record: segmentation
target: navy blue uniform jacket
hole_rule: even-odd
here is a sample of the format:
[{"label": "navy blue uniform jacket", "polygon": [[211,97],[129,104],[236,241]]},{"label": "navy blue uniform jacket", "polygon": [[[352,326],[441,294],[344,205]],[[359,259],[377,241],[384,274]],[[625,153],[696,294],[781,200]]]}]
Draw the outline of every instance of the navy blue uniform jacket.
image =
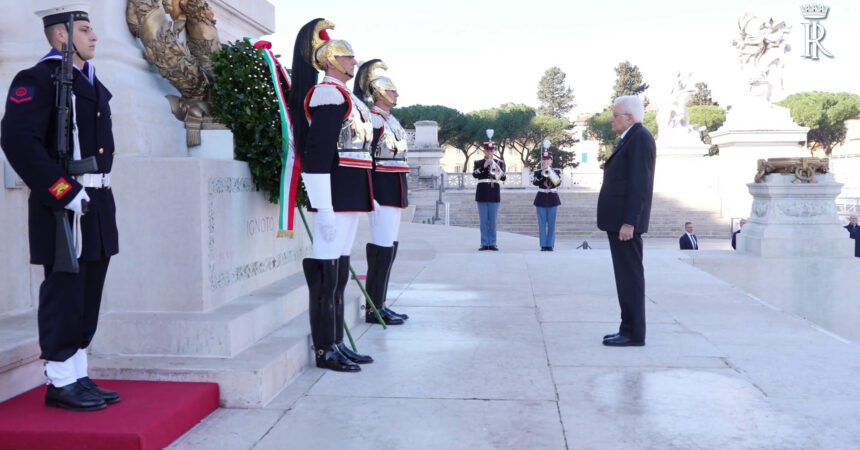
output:
[{"label": "navy blue uniform jacket", "polygon": [[[28,203],[30,256],[32,264],[53,265],[55,241],[55,222],[53,211],[62,209],[84,188],[63,170],[52,155],[56,150],[56,127],[55,89],[52,77],[60,63],[58,60],[45,60],[17,74],[13,80],[7,97],[5,114],[0,124],[0,144],[9,162],[31,191]],[[75,69],[73,88],[81,157],[96,156],[99,173],[110,173],[114,154],[110,101],[111,93],[95,78],[92,86],[80,72]],[[115,217],[115,204],[111,189],[86,189],[90,200],[88,213],[81,217],[81,230],[83,239],[82,260],[91,261],[102,259],[118,253],[118,236]]]}]

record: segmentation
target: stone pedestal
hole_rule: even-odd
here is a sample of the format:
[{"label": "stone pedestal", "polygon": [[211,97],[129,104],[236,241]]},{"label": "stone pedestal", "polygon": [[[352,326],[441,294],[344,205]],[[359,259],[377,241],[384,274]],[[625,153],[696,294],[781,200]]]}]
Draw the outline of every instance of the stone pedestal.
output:
[{"label": "stone pedestal", "polygon": [[720,204],[717,190],[718,180],[717,160],[713,157],[708,157],[708,145],[702,143],[697,132],[681,128],[670,128],[665,131],[661,130],[656,144],[657,148],[654,191],[660,193],[667,193],[673,198],[688,203],[710,208],[715,208]]},{"label": "stone pedestal", "polygon": [[735,106],[728,112],[726,121],[720,129],[710,134],[713,143],[719,146],[720,153],[717,159],[718,179],[718,187],[723,217],[745,217],[749,211],[752,200],[745,185],[752,181],[757,169],[757,160],[779,157],[798,157],[809,156],[805,145],[808,128],[798,126],[792,121],[788,109],[767,103],[762,100],[750,99],[747,103]]},{"label": "stone pedestal", "polygon": [[439,144],[438,139],[438,124],[434,121],[419,121],[415,122],[415,129],[412,141],[408,143],[408,161],[413,175],[423,176],[437,176],[442,173],[442,169],[440,161],[444,153]]},{"label": "stone pedestal", "polygon": [[[792,257],[804,257],[849,258],[853,256],[853,247],[838,217],[835,201],[841,190],[842,184],[835,182],[832,174],[816,175],[817,183],[794,183],[795,175],[771,174],[766,176],[764,183],[751,183],[747,185],[753,201],[748,221],[738,236],[737,251],[757,256],[777,258]],[[804,264],[803,259],[797,259],[797,264]]]}]

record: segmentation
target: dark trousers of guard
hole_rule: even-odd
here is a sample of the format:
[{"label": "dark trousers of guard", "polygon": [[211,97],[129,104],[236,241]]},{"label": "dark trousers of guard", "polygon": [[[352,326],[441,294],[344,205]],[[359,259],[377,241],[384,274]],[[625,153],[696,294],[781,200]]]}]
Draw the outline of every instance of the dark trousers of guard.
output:
[{"label": "dark trousers of guard", "polygon": [[348,280],[349,256],[342,256],[338,259],[322,260],[309,258],[303,259],[303,268],[309,292],[309,318],[316,365],[317,367],[346,372],[357,372],[361,370],[358,364],[373,362],[369,356],[357,354],[343,344],[344,306],[344,292]]},{"label": "dark trousers of guard", "polygon": [[641,234],[636,233],[630,241],[619,241],[619,233],[607,233],[609,241],[621,314],[621,324],[619,328],[619,333],[637,341],[644,341],[646,332],[645,315],[645,285],[643,259],[643,243]]},{"label": "dark trousers of guard", "polygon": [[41,285],[39,294],[38,325],[42,359],[61,362],[67,360],[80,349],[87,348],[96,332],[103,288],[110,258],[96,261],[79,261],[79,273],[53,272],[53,265],[44,265],[45,279]]}]

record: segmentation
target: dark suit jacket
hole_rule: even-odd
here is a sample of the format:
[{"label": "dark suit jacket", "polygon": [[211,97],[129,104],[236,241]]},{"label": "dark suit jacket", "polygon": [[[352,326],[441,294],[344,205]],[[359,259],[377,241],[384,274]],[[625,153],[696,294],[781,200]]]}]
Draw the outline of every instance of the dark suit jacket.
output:
[{"label": "dark suit jacket", "polygon": [[605,163],[603,182],[599,195],[597,210],[597,224],[599,229],[608,232],[618,232],[623,224],[634,225],[634,233],[644,233],[648,231],[653,190],[656,149],[655,142],[650,132],[639,122],[631,127]]},{"label": "dark suit jacket", "polygon": [[[63,209],[81,190],[82,186],[65,172],[56,161],[57,127],[56,121],[55,90],[52,77],[60,61],[48,59],[18,73],[13,80],[7,97],[5,114],[0,125],[0,144],[13,168],[31,190],[28,202],[30,255],[32,264],[52,264],[54,259],[55,223],[53,211]],[[109,104],[112,95],[96,77],[92,86],[79,71],[75,70],[73,84],[76,114],[75,121],[79,135],[81,157],[95,156],[99,173],[110,173],[114,154],[111,112]],[[115,206],[112,191],[105,189],[88,189],[89,212],[81,217],[83,244],[81,259],[88,261],[100,260],[118,253],[118,236],[115,217]]]},{"label": "dark suit jacket", "polygon": [[860,235],[860,227],[856,226],[853,227],[847,224],[844,228],[849,231],[849,235],[851,239],[855,239],[855,257],[860,257]]},{"label": "dark suit jacket", "polygon": [[737,236],[741,231],[741,229],[738,229],[732,233],[731,245],[733,249],[736,249]]},{"label": "dark suit jacket", "polygon": [[[679,245],[681,250],[697,250],[697,245],[698,244],[694,245],[693,240],[685,233],[679,238]],[[694,238],[696,236],[693,234]],[[697,236],[696,239],[697,241]]]}]

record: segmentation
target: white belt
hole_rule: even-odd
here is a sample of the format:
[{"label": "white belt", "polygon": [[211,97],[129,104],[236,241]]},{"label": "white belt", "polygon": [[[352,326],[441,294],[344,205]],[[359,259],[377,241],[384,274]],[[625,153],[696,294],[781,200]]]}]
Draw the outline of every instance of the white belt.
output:
[{"label": "white belt", "polygon": [[558,190],[554,188],[552,189],[539,189],[537,190],[541,193],[556,193],[557,191]]},{"label": "white belt", "polygon": [[102,188],[106,188],[110,189],[110,173],[96,173],[94,174],[83,174],[78,178],[78,182],[84,186],[84,187],[100,189]]},{"label": "white belt", "polygon": [[499,184],[499,182],[498,180],[488,179],[479,179],[478,181],[479,185],[481,183],[492,183]]},{"label": "white belt", "polygon": [[376,170],[383,172],[409,172],[410,170],[408,164],[405,160],[387,160],[378,159],[376,162]]}]

